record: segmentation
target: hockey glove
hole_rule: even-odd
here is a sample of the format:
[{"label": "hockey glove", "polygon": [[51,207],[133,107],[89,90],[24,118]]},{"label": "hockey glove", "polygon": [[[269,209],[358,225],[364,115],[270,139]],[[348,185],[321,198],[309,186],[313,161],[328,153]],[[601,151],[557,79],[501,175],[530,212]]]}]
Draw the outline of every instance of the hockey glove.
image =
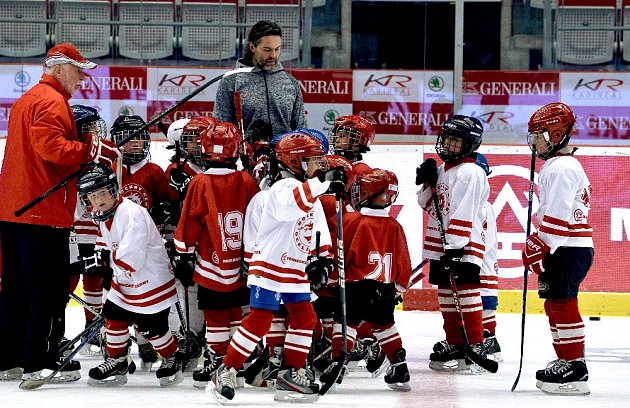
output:
[{"label": "hockey glove", "polygon": [[81,256],[80,262],[83,267],[83,272],[85,275],[102,276],[107,273],[109,273],[108,269],[112,269],[109,266],[110,251],[105,249],[100,249],[94,251],[91,255],[87,256]]},{"label": "hockey glove", "polygon": [[173,257],[172,262],[174,273],[175,279],[176,277],[185,288],[189,287],[194,285],[193,277],[196,258],[196,253],[181,253],[177,252]]},{"label": "hockey glove", "polygon": [[182,169],[174,168],[170,170],[170,174],[169,186],[179,193],[181,196],[185,196],[189,182],[191,181],[192,177],[186,173]]},{"label": "hockey glove", "polygon": [[529,236],[522,254],[523,264],[527,270],[538,274],[545,271],[544,264],[544,256],[550,251],[550,247],[535,233]]},{"label": "hockey glove", "polygon": [[332,272],[334,267],[334,263],[332,259],[324,257],[310,257],[307,265],[305,271],[310,282],[312,291],[317,292],[327,286],[328,277]]},{"label": "hockey glove", "polygon": [[149,211],[151,217],[156,225],[169,224],[176,225],[179,219],[180,213],[179,208],[177,204],[172,202],[162,202],[154,205]]},{"label": "hockey glove", "polygon": [[450,269],[453,273],[456,278],[457,276],[457,272],[458,268],[457,267],[459,263],[464,255],[464,248],[459,248],[455,249],[446,249],[444,255],[439,260],[444,264],[445,268]]},{"label": "hockey glove", "polygon": [[437,169],[437,164],[435,160],[431,158],[429,158],[416,168],[416,176],[415,185],[422,185],[426,182],[432,188],[437,185],[438,174]]},{"label": "hockey glove", "polygon": [[348,180],[347,179],[345,172],[341,167],[337,167],[329,170],[324,173],[319,172],[318,179],[322,182],[329,181],[330,183],[329,188],[327,192],[333,193],[338,195],[343,193],[345,189],[345,186]]},{"label": "hockey glove", "polygon": [[247,281],[249,274],[249,263],[242,259],[241,264],[239,271],[241,278]]},{"label": "hockey glove", "polygon": [[106,139],[102,139],[97,136],[90,135],[86,141],[89,147],[88,152],[88,162],[100,163],[112,167],[113,163],[117,160],[119,151],[116,144]]}]

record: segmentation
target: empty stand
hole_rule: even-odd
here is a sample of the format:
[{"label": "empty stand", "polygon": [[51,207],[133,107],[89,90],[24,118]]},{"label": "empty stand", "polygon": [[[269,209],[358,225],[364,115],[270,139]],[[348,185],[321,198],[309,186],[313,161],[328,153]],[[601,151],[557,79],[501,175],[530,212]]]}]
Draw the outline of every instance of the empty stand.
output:
[{"label": "empty stand", "polygon": [[208,25],[196,26],[183,26],[181,31],[182,55],[189,58],[204,60],[220,60],[232,58],[236,56],[238,12],[238,0],[182,0],[181,19],[183,23],[208,23]]},{"label": "empty stand", "polygon": [[[175,5],[174,0],[118,0],[118,18],[120,22],[132,22],[136,24],[119,26],[117,39],[119,55],[129,58],[140,59],[156,59],[169,57],[173,54],[174,46],[174,28],[172,24],[175,19]],[[154,23],[165,23],[158,25]]]},{"label": "empty stand", "polygon": [[24,23],[19,20],[37,19],[43,20],[48,18],[48,0],[0,0],[0,18],[5,19],[15,19],[16,22],[6,22],[0,23],[0,55],[11,57],[29,57],[42,55],[46,53],[47,23]]},{"label": "empty stand", "polygon": [[282,27],[282,52],[280,58],[281,61],[293,60],[299,58],[300,36],[300,0],[245,0],[245,22],[252,25],[261,20],[267,20],[274,21]]},{"label": "empty stand", "polygon": [[65,23],[65,21],[111,21],[112,17],[112,5],[111,0],[65,0],[59,3],[55,11],[55,15],[59,18],[59,23],[56,28],[56,42],[68,42],[74,44],[85,58],[94,58],[108,56],[110,52],[112,29],[110,24],[87,24]]}]

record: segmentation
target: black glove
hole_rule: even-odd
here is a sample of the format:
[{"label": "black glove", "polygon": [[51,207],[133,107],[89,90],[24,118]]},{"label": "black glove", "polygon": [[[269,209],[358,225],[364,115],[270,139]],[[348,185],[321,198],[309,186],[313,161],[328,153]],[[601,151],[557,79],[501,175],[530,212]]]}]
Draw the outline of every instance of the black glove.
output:
[{"label": "black glove", "polygon": [[242,279],[247,280],[249,275],[249,264],[245,260],[241,260],[241,265],[239,269],[239,273]]},{"label": "black glove", "polygon": [[79,259],[82,266],[84,275],[102,276],[107,273],[112,269],[109,266],[110,251],[105,249],[99,249],[94,251],[91,255],[87,256],[83,256]]},{"label": "black glove", "polygon": [[415,185],[421,185],[426,182],[430,187],[434,188],[437,184],[438,175],[437,170],[437,164],[435,160],[431,158],[425,160],[421,165],[417,167],[416,172],[416,176]]},{"label": "black glove", "polygon": [[172,262],[175,279],[176,277],[184,287],[189,287],[194,285],[193,277],[195,265],[196,257],[196,253],[181,253],[177,252],[173,257]]},{"label": "black glove", "polygon": [[108,266],[104,266],[102,270],[103,280],[102,284],[103,288],[104,289],[109,291],[111,288],[111,282],[113,275],[113,270],[112,268]]},{"label": "black glove", "polygon": [[337,167],[329,170],[324,173],[320,172],[318,175],[318,179],[322,182],[326,181],[330,181],[328,192],[336,194],[341,194],[344,192],[347,181],[346,173],[341,167]]},{"label": "black glove", "polygon": [[444,255],[439,260],[444,264],[446,268],[450,269],[453,273],[456,278],[458,269],[457,266],[461,260],[464,254],[464,248],[459,248],[457,249],[446,249]]},{"label": "black glove", "polygon": [[149,211],[151,217],[156,225],[160,225],[168,223],[171,224],[176,225],[179,220],[180,214],[179,206],[177,203],[169,202],[162,202],[154,205]]},{"label": "black glove", "polygon": [[305,270],[311,285],[311,289],[316,292],[327,286],[328,277],[333,270],[334,266],[334,263],[332,259],[324,257],[310,257],[309,262],[306,267]]},{"label": "black glove", "polygon": [[403,294],[397,291],[394,300],[394,305],[402,304],[403,302]]},{"label": "black glove", "polygon": [[189,182],[191,181],[192,177],[186,173],[182,170],[177,168],[171,168],[170,175],[169,186],[176,190],[181,196],[185,196]]}]

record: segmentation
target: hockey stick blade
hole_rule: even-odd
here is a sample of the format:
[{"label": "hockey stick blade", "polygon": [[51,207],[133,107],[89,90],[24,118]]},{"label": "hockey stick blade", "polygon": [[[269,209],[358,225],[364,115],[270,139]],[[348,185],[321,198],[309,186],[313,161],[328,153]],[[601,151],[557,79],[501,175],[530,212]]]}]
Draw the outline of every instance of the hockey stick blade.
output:
[{"label": "hockey stick blade", "polygon": [[[54,371],[45,377],[40,379],[31,379],[23,380],[18,387],[23,390],[33,390],[41,387],[46,384],[69,363],[72,359],[87,342],[94,336],[99,333],[100,329],[106,320],[102,317],[94,320],[88,327],[75,338],[79,338],[83,335],[84,337],[78,347],[75,348]],[[72,342],[77,342],[73,340]]]},{"label": "hockey stick blade", "polygon": [[321,396],[325,395],[336,382],[340,375],[345,365],[345,361],[347,357],[347,354],[342,352],[338,358],[333,361],[337,363],[330,373],[331,377],[329,381],[322,384],[319,391],[319,395]]},{"label": "hockey stick blade", "polygon": [[474,350],[469,346],[465,347],[465,351],[466,357],[479,366],[487,371],[491,373],[496,373],[498,370],[498,364],[496,361],[485,358],[474,352]]}]

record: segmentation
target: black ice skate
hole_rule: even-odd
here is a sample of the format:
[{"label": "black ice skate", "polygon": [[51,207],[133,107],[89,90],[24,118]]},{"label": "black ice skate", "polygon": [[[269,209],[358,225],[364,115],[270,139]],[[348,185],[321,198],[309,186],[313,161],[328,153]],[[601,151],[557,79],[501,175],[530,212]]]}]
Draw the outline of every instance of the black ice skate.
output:
[{"label": "black ice skate", "polygon": [[366,364],[366,370],[371,374],[372,378],[377,378],[382,373],[386,370],[389,365],[389,361],[388,361],[385,353],[384,353],[377,340],[371,339],[370,343],[367,345]]},{"label": "black ice skate", "polygon": [[[20,389],[32,389],[38,387],[32,387],[28,384],[38,383],[45,380],[45,382],[53,384],[58,383],[64,383],[76,381],[81,378],[80,370],[81,366],[79,362],[75,360],[69,360],[63,368],[58,368],[63,364],[64,360],[63,355],[60,355],[58,360],[50,362],[46,365],[45,369],[32,372],[25,372],[22,376],[22,384],[20,384]],[[56,371],[58,371],[50,378],[48,377]]]},{"label": "black ice skate", "polygon": [[127,383],[127,378],[126,374],[135,372],[135,365],[131,369],[128,356],[122,356],[117,358],[109,358],[99,365],[89,370],[89,374],[88,385],[95,386],[119,386]]},{"label": "black ice skate", "polygon": [[[333,360],[320,376],[319,380],[321,384],[328,384],[333,381],[333,377],[338,372],[337,367],[340,363],[339,361]],[[337,378],[335,382],[331,387],[329,392],[333,392],[337,390],[338,385],[342,383],[344,376],[348,373],[347,362],[339,373]]]},{"label": "black ice skate", "polygon": [[208,382],[212,380],[213,375],[218,369],[222,365],[224,356],[222,355],[217,355],[213,350],[209,349],[206,352],[206,359],[203,368],[194,372],[193,375],[193,386],[197,388],[204,388],[207,386]]},{"label": "black ice skate", "polygon": [[319,396],[319,385],[308,378],[304,368],[297,369],[293,368],[288,368],[279,370],[276,382],[276,391],[273,399],[278,402],[314,402],[318,400]]},{"label": "black ice skate", "polygon": [[396,351],[394,360],[387,369],[384,379],[389,388],[399,391],[410,391],[411,389],[409,383],[410,379],[409,372],[406,362],[406,351],[404,348]]},{"label": "black ice skate", "polygon": [[178,349],[173,356],[167,358],[163,358],[160,368],[156,372],[156,376],[158,379],[161,386],[165,387],[175,385],[183,381],[184,378],[183,373],[186,357],[184,352]]},{"label": "black ice skate", "polygon": [[138,353],[141,359],[141,370],[146,372],[151,371],[153,364],[157,362],[158,356],[150,342],[143,344],[138,344]]},{"label": "black ice skate", "polygon": [[23,368],[19,367],[16,367],[12,368],[0,370],[0,381],[14,381],[19,380],[22,378],[23,372]]},{"label": "black ice skate", "polygon": [[186,358],[186,363],[184,368],[184,372],[194,372],[197,368],[202,351],[202,346],[197,338],[193,333],[189,331],[186,336],[182,335],[180,331],[174,331],[172,333],[177,342],[179,349],[185,352]]},{"label": "black ice skate", "polygon": [[563,395],[587,395],[591,393],[587,383],[588,379],[588,370],[585,362],[583,359],[568,361],[560,359],[549,364],[546,369],[537,371],[536,375],[537,381],[536,386],[545,393]]},{"label": "black ice skate", "polygon": [[[445,342],[445,347],[430,354],[430,360],[429,367],[435,371],[446,372],[451,372],[466,371],[469,369],[465,359],[465,353],[463,345],[453,345]],[[444,345],[443,342],[439,342],[434,346],[434,350],[440,344]]]},{"label": "black ice skate", "polygon": [[223,405],[234,398],[237,379],[236,380],[237,370],[233,368],[227,368],[223,363],[215,373],[211,382],[209,382],[206,388],[206,392],[210,394],[219,404]]},{"label": "black ice skate", "polygon": [[502,362],[503,360],[501,353],[501,349],[495,334],[491,333],[486,329],[484,332],[484,339],[483,343],[486,351],[487,358],[492,359],[497,362]]}]

